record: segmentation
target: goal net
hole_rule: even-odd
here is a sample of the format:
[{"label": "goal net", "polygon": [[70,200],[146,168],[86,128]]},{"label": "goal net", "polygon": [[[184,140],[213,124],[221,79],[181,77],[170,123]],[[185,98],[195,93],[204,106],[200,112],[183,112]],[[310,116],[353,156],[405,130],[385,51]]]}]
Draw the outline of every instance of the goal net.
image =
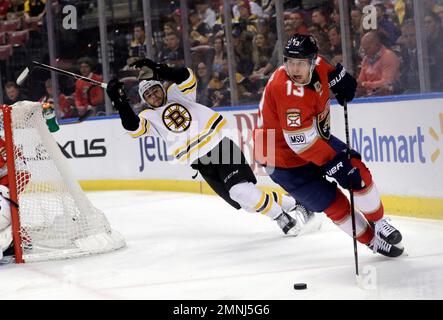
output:
[{"label": "goal net", "polygon": [[18,208],[11,203],[12,225],[16,259],[17,262],[24,262],[71,258],[115,250],[125,246],[125,242],[122,236],[111,228],[103,212],[93,206],[70,171],[66,160],[48,128],[42,115],[42,107],[40,103],[22,101],[10,106],[1,106],[0,119],[0,136],[5,142],[10,194],[11,199],[18,204]]}]

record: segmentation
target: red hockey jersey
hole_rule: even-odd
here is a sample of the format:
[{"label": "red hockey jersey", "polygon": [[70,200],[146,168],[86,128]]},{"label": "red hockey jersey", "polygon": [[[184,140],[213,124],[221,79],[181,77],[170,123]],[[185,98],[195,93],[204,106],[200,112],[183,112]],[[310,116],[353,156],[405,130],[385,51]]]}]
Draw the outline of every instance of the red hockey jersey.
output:
[{"label": "red hockey jersey", "polygon": [[296,86],[288,76],[283,66],[276,70],[269,80],[263,94],[259,107],[259,116],[258,123],[254,136],[255,160],[264,165],[285,168],[297,167],[312,162],[318,165],[322,165],[333,158],[336,153],[328,143],[329,135],[329,111],[330,105],[328,75],[335,68],[322,58],[318,57],[314,74],[310,85],[304,86]]}]

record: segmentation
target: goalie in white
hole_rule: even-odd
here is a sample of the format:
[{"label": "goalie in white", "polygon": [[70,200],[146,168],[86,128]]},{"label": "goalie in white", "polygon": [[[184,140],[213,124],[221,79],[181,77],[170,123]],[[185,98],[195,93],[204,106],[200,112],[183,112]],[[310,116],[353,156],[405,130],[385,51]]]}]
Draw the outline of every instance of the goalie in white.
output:
[{"label": "goalie in white", "polygon": [[[256,179],[240,148],[223,133],[227,123],[223,116],[203,105],[196,103],[196,79],[192,70],[188,68],[171,68],[164,64],[158,64],[148,59],[134,63],[135,67],[142,69],[139,79],[144,79],[139,84],[139,92],[141,99],[150,106],[137,116],[131,108],[126,97],[123,84],[116,79],[110,81],[107,88],[107,92],[114,106],[119,112],[123,127],[135,138],[148,134],[154,136],[159,137],[166,142],[168,152],[173,155],[176,162],[190,164],[192,168],[197,170],[216,193],[236,209],[242,208],[248,211],[261,213],[276,221],[279,226],[285,234],[298,235],[302,230],[307,221],[313,217],[313,213],[307,210],[293,198],[273,192],[263,192],[256,187]],[[161,81],[165,80],[172,83],[166,90]],[[287,213],[292,210],[292,216]]]}]

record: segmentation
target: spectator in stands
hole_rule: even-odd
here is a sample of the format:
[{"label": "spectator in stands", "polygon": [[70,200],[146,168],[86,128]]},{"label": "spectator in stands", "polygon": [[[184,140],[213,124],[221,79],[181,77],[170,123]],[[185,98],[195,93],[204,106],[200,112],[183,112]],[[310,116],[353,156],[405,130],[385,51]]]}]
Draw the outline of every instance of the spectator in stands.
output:
[{"label": "spectator in stands", "polygon": [[178,30],[177,26],[175,22],[167,22],[163,25],[163,29],[164,35],[167,35],[171,33],[177,33],[178,31]]},{"label": "spectator in stands", "polygon": [[338,8],[339,7],[336,7],[331,14],[331,19],[332,23],[338,26],[340,25],[340,14]]},{"label": "spectator in stands", "polygon": [[20,89],[18,86],[15,82],[10,81],[5,84],[5,91],[6,95],[4,98],[4,103],[8,105],[11,105],[19,101],[27,100],[27,98],[25,95],[21,94]]},{"label": "spectator in stands", "polygon": [[309,34],[311,34],[315,39],[317,43],[317,45],[319,49],[319,53],[324,57],[329,60],[333,59],[332,58],[331,53],[331,45],[329,39],[328,33],[324,33],[322,30],[321,31],[318,25],[313,25],[308,28]]},{"label": "spectator in stands", "polygon": [[308,29],[311,34],[316,38],[319,49],[320,54],[328,57],[332,56],[330,50],[331,46],[328,35],[330,25],[328,21],[328,17],[327,14],[323,8],[318,8],[313,10],[312,19],[313,25]]},{"label": "spectator in stands", "polygon": [[216,23],[217,18],[216,15],[215,11],[211,9],[209,4],[207,0],[200,0],[196,1],[196,9],[198,13],[203,21],[205,23],[212,29]]},{"label": "spectator in stands", "polygon": [[223,68],[223,61],[227,59],[227,55],[224,44],[224,39],[221,37],[216,37],[214,41],[214,55],[212,63],[212,71],[215,72],[221,72]]},{"label": "spectator in stands", "polygon": [[48,0],[25,0],[24,3],[24,16],[25,22],[29,22],[32,16],[33,17],[37,17],[39,21],[42,21],[44,16],[46,12],[46,1]]},{"label": "spectator in stands", "polygon": [[137,57],[142,58],[146,57],[146,40],[145,33],[143,25],[139,24],[138,24],[134,26],[133,33],[133,38],[130,44],[129,52],[129,56],[132,57]]},{"label": "spectator in stands", "polygon": [[295,11],[296,12],[291,12],[289,15],[289,19],[293,21],[294,27],[294,33],[304,34],[308,34],[308,29],[304,21],[304,20],[303,16],[301,12]]},{"label": "spectator in stands", "polygon": [[191,46],[205,45],[209,43],[209,39],[212,35],[210,27],[205,23],[203,21],[196,10],[190,10],[189,15],[190,28],[191,28],[190,36]]},{"label": "spectator in stands", "polygon": [[180,36],[176,33],[171,33],[164,36],[164,46],[163,50],[161,50],[159,55],[159,59],[158,59],[160,63],[170,63],[177,66],[184,65],[184,56],[183,49],[180,42]]},{"label": "spectator in stands", "polygon": [[204,105],[210,106],[211,104],[208,91],[208,85],[211,78],[211,73],[209,72],[207,67],[205,63],[201,62],[197,65],[197,102],[200,103]]},{"label": "spectator in stands", "polygon": [[360,12],[362,12],[364,7],[370,5],[372,0],[358,0],[357,8],[358,8]]},{"label": "spectator in stands", "polygon": [[405,20],[401,28],[402,35],[399,39],[401,46],[401,65],[400,84],[400,88],[406,93],[416,93],[420,91],[419,79],[418,66],[417,49],[416,34],[415,24],[414,20]]},{"label": "spectator in stands", "polygon": [[252,59],[252,43],[253,35],[246,31],[242,31],[237,28],[233,30],[233,41],[234,53],[236,61],[237,71],[244,76],[249,76],[253,71],[254,65]]},{"label": "spectator in stands", "polygon": [[380,34],[384,38],[382,42],[387,46],[390,47],[396,44],[398,38],[400,37],[401,33],[397,26],[391,21],[385,13],[386,9],[384,2],[381,0],[377,0],[372,4],[376,7],[377,13],[377,30]]},{"label": "spectator in stands", "polygon": [[362,13],[359,9],[355,8],[356,9],[352,9],[350,14],[351,20],[351,35],[353,50],[357,51],[359,47],[360,49],[361,37],[363,33],[362,20]]},{"label": "spectator in stands", "polygon": [[[99,112],[104,112],[104,94],[102,88],[80,79],[76,81],[75,88],[75,103],[79,116],[83,115],[87,112],[91,112],[95,115]],[[82,76],[90,78],[94,80],[102,82],[103,80],[101,76],[92,72],[93,64],[92,59],[85,57],[78,60],[78,65]]]},{"label": "spectator in stands", "polygon": [[394,11],[397,19],[400,26],[402,26],[404,22],[405,21],[409,19],[414,19],[413,2],[412,0],[397,0],[395,3],[394,7]]},{"label": "spectator in stands", "polygon": [[45,84],[46,94],[38,100],[39,102],[46,103],[53,105],[54,109],[58,109],[60,112],[61,118],[65,119],[66,118],[78,117],[77,111],[71,98],[66,96],[62,93],[59,94],[58,99],[58,106],[54,106],[54,100],[53,96],[52,83],[51,79],[46,79]]},{"label": "spectator in stands", "polygon": [[434,12],[435,13],[439,16],[441,21],[443,22],[443,4],[441,5],[436,6],[436,8]]},{"label": "spectator in stands", "polygon": [[320,31],[326,34],[328,33],[329,25],[328,18],[327,14],[324,9],[320,8],[318,8],[313,10],[312,15],[312,23],[320,28]]},{"label": "spectator in stands", "polygon": [[247,0],[235,0],[235,4],[236,3],[233,7],[233,14],[234,18],[236,18],[240,17],[240,7],[243,6],[247,6],[251,15],[255,15],[257,17],[262,17],[263,15],[263,11],[260,5],[255,2]]},{"label": "spectator in stands", "polygon": [[11,8],[11,4],[9,0],[1,0],[0,3],[0,20],[5,20],[7,18],[7,14],[8,12]]},{"label": "spectator in stands", "polygon": [[252,57],[254,65],[253,70],[255,72],[266,66],[272,55],[273,49],[268,42],[267,35],[259,33],[254,36],[253,42],[253,46]]},{"label": "spectator in stands", "polygon": [[429,65],[430,83],[432,91],[439,91],[443,90],[443,65],[442,61],[443,53],[443,30],[441,22],[440,17],[434,13],[427,13],[424,19],[424,25],[426,33],[428,37],[427,40],[428,55]]},{"label": "spectator in stands", "polygon": [[236,28],[239,28],[242,32],[245,31],[249,32],[254,34],[257,33],[257,29],[258,19],[257,15],[251,13],[250,9],[249,2],[245,1],[240,1],[238,5],[237,5],[239,13],[239,16],[234,18],[232,22]]},{"label": "spectator in stands", "polygon": [[[256,71],[254,71],[250,79],[257,80],[266,76],[270,74],[274,70],[276,69],[279,64],[279,52],[277,47],[281,45],[278,41],[275,46],[271,57],[269,61],[266,66]],[[284,36],[283,43],[286,43],[289,38],[294,34],[294,22],[289,19],[284,21]]]},{"label": "spectator in stands", "polygon": [[375,31],[371,31],[363,36],[361,43],[361,50],[364,57],[362,63],[361,70],[357,82],[358,82],[357,95],[369,96],[376,95],[384,95],[393,94],[395,82],[399,80],[399,71],[400,61],[394,52],[384,46],[381,41],[379,34]]},{"label": "spectator in stands", "polygon": [[336,25],[332,25],[330,28],[328,33],[329,41],[331,44],[331,48],[330,50],[333,64],[335,65],[338,63],[342,63],[342,54],[341,37],[339,29]]}]

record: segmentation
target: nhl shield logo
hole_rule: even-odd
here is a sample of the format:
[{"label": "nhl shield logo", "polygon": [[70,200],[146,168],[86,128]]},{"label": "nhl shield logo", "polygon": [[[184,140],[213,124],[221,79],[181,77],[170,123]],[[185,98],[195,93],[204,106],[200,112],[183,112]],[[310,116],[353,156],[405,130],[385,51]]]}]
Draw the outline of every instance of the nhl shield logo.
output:
[{"label": "nhl shield logo", "polygon": [[286,112],[287,126],[290,127],[300,127],[301,125],[301,114],[299,109],[290,109]]}]

